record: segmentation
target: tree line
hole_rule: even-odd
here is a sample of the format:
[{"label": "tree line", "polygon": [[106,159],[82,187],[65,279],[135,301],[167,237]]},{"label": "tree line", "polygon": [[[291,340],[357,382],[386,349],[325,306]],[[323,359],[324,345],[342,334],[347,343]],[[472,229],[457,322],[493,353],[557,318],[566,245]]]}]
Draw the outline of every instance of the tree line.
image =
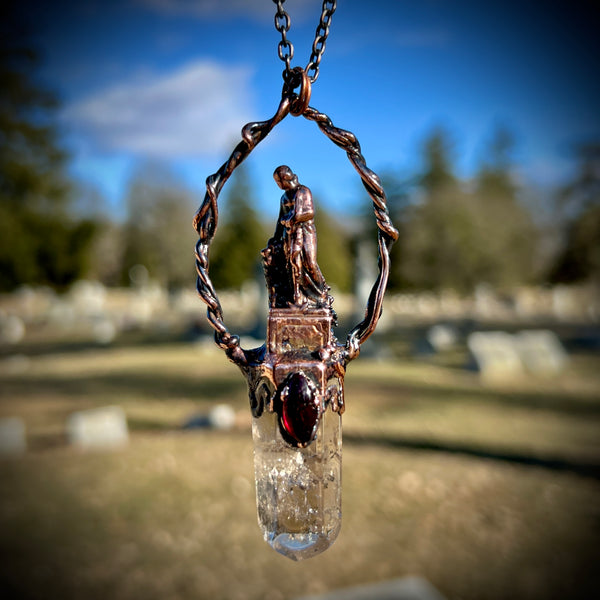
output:
[{"label": "tree line", "polygon": [[[600,143],[581,144],[572,151],[577,171],[569,185],[541,196],[522,184],[516,175],[515,138],[507,127],[497,127],[481,156],[478,170],[468,181],[457,176],[452,136],[442,127],[429,132],[419,150],[422,166],[418,172],[402,178],[396,171],[382,174],[393,220],[400,231],[400,238],[392,252],[391,290],[451,289],[468,294],[481,282],[505,291],[519,285],[590,281],[600,284]],[[23,284],[40,284],[62,289],[81,277],[95,278],[109,285],[128,285],[132,267],[143,264],[153,279],[170,288],[191,287],[194,278],[192,250],[196,237],[189,224],[199,198],[179,184],[169,170],[153,164],[140,168],[132,179],[127,196],[127,217],[120,223],[99,212],[85,214],[77,207],[83,191],[67,176],[68,156],[61,146],[56,114],[58,103],[55,96],[35,80],[36,56],[13,36],[4,36],[0,50],[0,196],[0,291],[9,291]],[[253,197],[251,173],[240,167],[236,172],[225,196],[218,232],[211,253],[211,276],[216,288],[237,288],[260,275],[259,252],[272,232],[273,224],[263,222]],[[317,201],[318,261],[329,283],[343,292],[352,288],[355,256],[361,243],[373,240],[373,223],[365,221],[371,202],[363,197],[364,210],[351,228],[343,228]]]}]

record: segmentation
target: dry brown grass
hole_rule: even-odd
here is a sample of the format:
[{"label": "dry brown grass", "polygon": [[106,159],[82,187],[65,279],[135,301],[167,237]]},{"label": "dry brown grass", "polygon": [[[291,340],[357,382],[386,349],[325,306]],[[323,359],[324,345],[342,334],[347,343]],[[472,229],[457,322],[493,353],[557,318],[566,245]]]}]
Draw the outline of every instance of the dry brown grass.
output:
[{"label": "dry brown grass", "polygon": [[[597,580],[600,514],[598,468],[600,461],[600,405],[597,392],[600,375],[584,361],[553,381],[530,379],[484,388],[472,375],[438,366],[412,363],[376,364],[358,360],[347,376],[348,411],[345,416],[343,528],[337,543],[323,555],[298,564],[277,555],[261,538],[255,515],[251,444],[244,379],[217,353],[191,346],[78,351],[33,357],[28,364],[3,361],[0,365],[0,415],[22,415],[28,426],[30,450],[24,457],[0,461],[1,578],[5,598],[168,599],[282,599],[410,574],[424,575],[449,598],[482,600],[590,597]],[[130,444],[119,452],[83,453],[64,445],[64,418],[74,409],[116,403],[123,405],[133,431]],[[181,431],[178,426],[191,414],[207,410],[215,402],[229,402],[239,413],[239,425],[233,432]]]}]

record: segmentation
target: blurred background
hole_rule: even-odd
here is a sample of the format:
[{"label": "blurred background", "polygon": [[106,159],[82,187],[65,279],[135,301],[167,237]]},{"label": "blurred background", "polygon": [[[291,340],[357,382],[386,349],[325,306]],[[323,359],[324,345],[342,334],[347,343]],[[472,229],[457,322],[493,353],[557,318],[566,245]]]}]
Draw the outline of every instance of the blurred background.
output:
[{"label": "blurred background", "polygon": [[[581,0],[556,7],[543,2],[339,1],[311,104],[357,135],[369,165],[382,177],[394,223],[400,229],[382,321],[346,378],[343,529],[336,544],[318,559],[296,564],[278,555],[263,542],[256,522],[250,422],[245,381],[215,346],[195,289],[193,215],[204,194],[204,180],[226,160],[246,122],[270,119],[278,105],[283,84],[271,0],[156,0],[23,2],[1,8],[0,73],[0,579],[6,598],[169,598],[288,599],[412,575],[427,579],[446,599],[587,598],[597,588],[600,530],[600,88],[597,72],[600,22],[593,3]],[[223,190],[219,227],[211,252],[211,276],[222,300],[226,322],[248,348],[264,343],[267,299],[258,254],[274,231],[280,193],[271,177],[275,167],[287,163],[313,192],[317,205],[319,263],[335,294],[339,340],[361,317],[376,271],[376,233],[368,197],[346,157],[308,121],[289,117],[256,149]],[[307,64],[321,9],[321,0],[288,0],[295,65]]]}]

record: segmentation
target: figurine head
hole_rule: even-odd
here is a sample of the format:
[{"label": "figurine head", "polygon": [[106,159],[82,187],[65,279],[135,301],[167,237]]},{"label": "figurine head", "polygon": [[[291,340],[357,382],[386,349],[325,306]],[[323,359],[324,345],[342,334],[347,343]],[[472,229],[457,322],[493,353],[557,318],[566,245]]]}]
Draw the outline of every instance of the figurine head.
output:
[{"label": "figurine head", "polygon": [[280,188],[284,190],[288,190],[296,188],[298,185],[298,177],[292,171],[288,166],[283,165],[278,167],[275,171],[273,175],[275,181]]}]

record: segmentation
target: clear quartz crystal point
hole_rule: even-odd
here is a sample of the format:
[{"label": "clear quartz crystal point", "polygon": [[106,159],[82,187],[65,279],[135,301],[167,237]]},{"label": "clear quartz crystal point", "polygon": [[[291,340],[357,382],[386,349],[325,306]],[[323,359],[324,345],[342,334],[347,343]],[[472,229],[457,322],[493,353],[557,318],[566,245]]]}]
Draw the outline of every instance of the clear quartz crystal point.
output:
[{"label": "clear quartz crystal point", "polygon": [[253,418],[254,455],[258,521],[266,541],[278,552],[296,561],[314,556],[324,551],[334,543],[341,527],[341,416],[327,407],[320,422],[316,439],[305,448],[295,448],[284,441],[280,433],[277,414],[266,412],[258,418]]}]

